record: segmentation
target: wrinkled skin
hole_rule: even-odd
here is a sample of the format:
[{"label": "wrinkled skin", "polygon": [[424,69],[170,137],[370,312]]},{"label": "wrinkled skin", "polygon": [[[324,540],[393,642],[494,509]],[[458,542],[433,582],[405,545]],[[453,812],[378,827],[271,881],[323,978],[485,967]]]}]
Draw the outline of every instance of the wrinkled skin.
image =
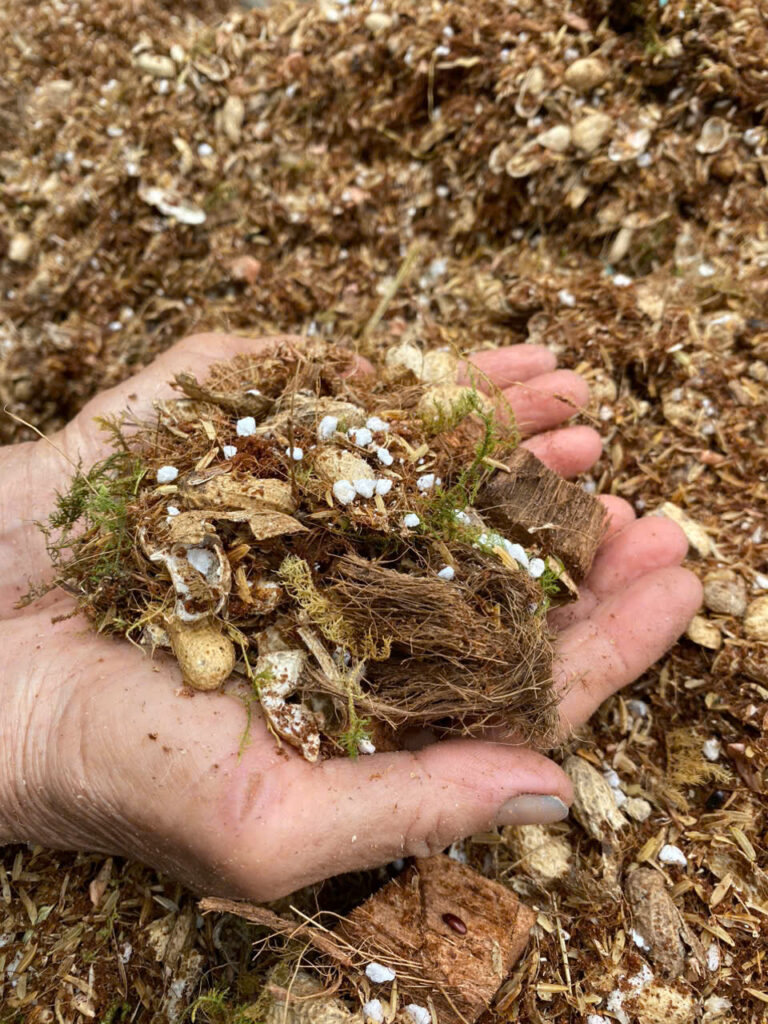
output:
[{"label": "wrinkled skin", "polygon": [[[93,417],[123,410],[150,411],[153,399],[171,394],[166,381],[183,369],[204,377],[207,364],[240,352],[265,350],[270,341],[203,335],[185,340],[131,380],[97,397],[55,438],[0,450],[0,648],[3,653],[0,687],[0,842],[31,841],[60,848],[96,850],[135,857],[183,881],[196,891],[269,900],[336,873],[378,865],[398,857],[436,853],[457,839],[510,819],[500,808],[519,794],[548,794],[570,803],[570,781],[554,762],[522,745],[480,739],[438,741],[418,749],[308,765],[291,749],[279,750],[259,719],[253,722],[250,745],[239,760],[238,745],[245,726],[245,707],[232,694],[215,692],[181,698],[179,668],[166,656],[153,660],[129,643],[93,634],[80,616],[52,624],[52,618],[70,612],[71,600],[60,592],[20,611],[14,607],[31,580],[44,578],[49,568],[43,540],[33,521],[47,517],[56,490],[66,489],[72,468],[61,453],[88,466],[106,451]],[[635,679],[674,642],[700,604],[699,582],[680,566],[687,544],[678,527],[660,517],[637,521],[628,503],[606,496],[610,528],[577,604],[552,614],[559,636],[556,678],[563,691],[561,722],[563,737],[583,723],[608,696]],[[590,427],[557,427],[588,399],[586,384],[573,373],[555,369],[555,358],[545,349],[528,345],[480,354],[471,360],[503,391],[533,452],[566,477],[588,469],[600,454],[600,439]],[[537,821],[537,803],[526,801],[521,821]]]}]

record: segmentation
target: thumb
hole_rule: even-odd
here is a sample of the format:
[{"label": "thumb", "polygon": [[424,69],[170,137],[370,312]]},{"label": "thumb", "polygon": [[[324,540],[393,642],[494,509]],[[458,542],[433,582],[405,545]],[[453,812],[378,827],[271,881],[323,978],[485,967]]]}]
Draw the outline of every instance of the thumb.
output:
[{"label": "thumb", "polygon": [[400,857],[434,855],[459,839],[494,826],[552,822],[565,818],[572,797],[571,784],[564,772],[548,758],[526,748],[474,740],[449,740],[412,752],[383,753],[351,760],[329,760],[307,772],[301,786],[294,786],[282,795],[280,818],[288,826],[278,846],[283,850],[282,867],[304,867],[303,877],[280,878],[286,892],[328,875],[375,867]]}]

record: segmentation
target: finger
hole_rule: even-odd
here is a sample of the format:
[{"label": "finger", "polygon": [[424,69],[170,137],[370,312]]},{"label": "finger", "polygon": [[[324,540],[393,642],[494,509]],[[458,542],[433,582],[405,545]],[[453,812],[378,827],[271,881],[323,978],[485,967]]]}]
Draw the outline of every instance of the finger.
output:
[{"label": "finger", "polygon": [[606,528],[603,536],[602,543],[606,542],[609,537],[623,529],[628,524],[635,520],[636,515],[632,506],[626,500],[614,495],[601,495],[597,498],[605,507],[607,514]]},{"label": "finger", "polygon": [[553,371],[557,364],[556,356],[546,347],[530,344],[519,344],[498,349],[479,352],[472,355],[462,364],[459,374],[459,384],[472,384],[482,391],[488,393],[494,388],[502,390],[517,382],[526,381],[533,377]]},{"label": "finger", "polygon": [[652,570],[680,564],[686,556],[688,543],[681,529],[673,522],[658,516],[633,521],[603,543],[596,557],[589,575],[580,590],[578,602],[553,611],[549,618],[550,624],[558,631],[587,617],[602,600],[623,590],[636,580]]},{"label": "finger", "polygon": [[[287,788],[282,795],[275,844],[282,851],[281,878],[270,886],[271,898],[310,882],[328,875],[374,867],[404,856],[433,856],[457,840],[496,825],[552,822],[564,818],[572,795],[569,780],[555,763],[525,748],[481,741],[449,740],[412,752],[383,753],[355,760],[339,759],[328,761],[305,773],[302,785]],[[294,861],[297,872],[285,877],[286,864]],[[307,861],[307,836],[312,838],[311,865]],[[247,844],[253,842],[246,829],[242,834]],[[261,823],[253,820],[251,827],[256,831]]]},{"label": "finger", "polygon": [[587,383],[571,370],[556,370],[531,378],[523,384],[515,384],[503,390],[502,398],[497,407],[498,415],[502,422],[509,419],[511,413],[521,435],[526,436],[555,427],[572,416],[588,402],[589,391]]},{"label": "finger", "polygon": [[687,570],[674,567],[652,571],[599,604],[588,618],[566,629],[560,636],[556,666],[556,679],[564,696],[560,707],[563,732],[584,722],[607,697],[637,678],[661,656],[682,633],[701,604],[701,586],[697,578]]},{"label": "finger", "polygon": [[534,454],[550,469],[564,477],[572,477],[591,468],[597,462],[602,450],[602,443],[599,433],[589,426],[573,426],[539,434],[523,443],[523,446]]}]

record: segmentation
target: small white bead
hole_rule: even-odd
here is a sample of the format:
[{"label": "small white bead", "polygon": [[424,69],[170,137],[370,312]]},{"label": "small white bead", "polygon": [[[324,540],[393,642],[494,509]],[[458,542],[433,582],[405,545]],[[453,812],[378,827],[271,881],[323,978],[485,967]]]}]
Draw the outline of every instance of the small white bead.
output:
[{"label": "small white bead", "polygon": [[405,1009],[413,1024],[431,1024],[431,1015],[428,1009],[417,1004],[408,1004]]},{"label": "small white bead", "polygon": [[389,424],[376,416],[372,416],[367,419],[365,426],[371,431],[387,431],[389,428]]},{"label": "small white bead", "polygon": [[675,845],[666,844],[661,849],[658,856],[661,863],[669,865],[675,865],[683,868],[687,866],[687,858],[681,849]]},{"label": "small white bead", "polygon": [[330,415],[326,415],[319,421],[317,433],[319,440],[328,440],[333,436],[337,429],[338,425],[338,418]]},{"label": "small white bead", "polygon": [[447,565],[437,573],[438,577],[444,580],[449,581],[453,580],[455,576],[455,569],[451,566]]},{"label": "small white bead", "polygon": [[715,762],[719,760],[721,752],[721,746],[720,741],[716,738],[710,738],[703,743],[702,750],[703,755],[709,762]]},{"label": "small white bead", "polygon": [[575,298],[571,292],[565,289],[558,292],[557,297],[561,304],[570,308],[574,307],[576,302]]},{"label": "small white bead", "polygon": [[381,1000],[373,999],[368,1001],[363,1005],[362,1010],[364,1019],[372,1021],[375,1024],[383,1024],[384,1016]]},{"label": "small white bead", "polygon": [[365,969],[365,973],[369,980],[375,983],[382,983],[394,981],[397,975],[392,969],[376,962],[372,962],[367,965]]},{"label": "small white bead", "polygon": [[387,449],[381,447],[376,450],[376,454],[379,460],[383,465],[388,466],[392,465],[394,458]]},{"label": "small white bead", "polygon": [[254,435],[256,430],[256,423],[254,417],[248,416],[238,420],[236,425],[237,435],[241,437],[245,437]]},{"label": "small white bead", "polygon": [[510,542],[505,540],[503,545],[508,554],[513,558],[521,565],[525,568],[529,570],[529,561],[528,556],[523,547],[519,544]]},{"label": "small white bead", "polygon": [[366,427],[360,427],[362,428],[351,429],[349,433],[357,445],[361,447],[366,447],[372,443],[373,437],[371,431]]},{"label": "small white bead", "polygon": [[362,497],[367,498],[372,498],[376,490],[376,481],[368,478],[363,478],[352,482],[356,493]]},{"label": "small white bead", "polygon": [[290,447],[285,450],[286,455],[291,458],[295,461],[302,461],[304,453],[302,448],[298,447]]},{"label": "small white bead", "polygon": [[540,578],[543,574],[546,568],[546,563],[541,558],[534,558],[529,561],[528,571],[531,578],[536,579]]},{"label": "small white bead", "polygon": [[172,505],[168,505],[166,509],[168,516],[173,517],[177,516],[181,513],[178,507]]},{"label": "small white bead", "polygon": [[375,753],[376,749],[375,745],[368,739],[363,739],[358,742],[357,746],[359,754],[367,755],[371,755]]},{"label": "small white bead", "polygon": [[157,482],[161,484],[165,484],[173,482],[178,476],[178,470],[176,467],[167,465],[159,468],[156,475]]},{"label": "small white bead", "polygon": [[393,484],[392,480],[387,478],[381,478],[376,481],[375,493],[383,496],[387,494],[391,491]]},{"label": "small white bead", "polygon": [[223,456],[227,459],[231,459],[236,455],[238,450],[236,446],[232,445],[223,445],[222,452]]},{"label": "small white bead", "polygon": [[192,547],[187,550],[187,559],[192,567],[202,575],[208,577],[213,571],[216,564],[216,560],[213,552],[206,548],[198,547]]},{"label": "small white bead", "polygon": [[346,505],[351,503],[355,498],[357,493],[353,484],[347,480],[338,480],[333,484],[332,489],[333,495],[341,504]]},{"label": "small white bead", "polygon": [[417,479],[417,487],[420,491],[425,492],[433,488],[435,483],[435,474],[431,473],[422,476]]},{"label": "small white bead", "polygon": [[403,525],[408,528],[415,528],[419,526],[421,521],[419,516],[414,513],[409,513],[404,516],[403,521]]}]

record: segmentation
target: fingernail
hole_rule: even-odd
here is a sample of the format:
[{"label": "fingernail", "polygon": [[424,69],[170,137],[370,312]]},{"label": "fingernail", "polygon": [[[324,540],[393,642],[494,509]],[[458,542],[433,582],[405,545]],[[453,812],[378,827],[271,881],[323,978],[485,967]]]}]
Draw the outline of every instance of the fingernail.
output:
[{"label": "fingernail", "polygon": [[496,825],[550,824],[564,819],[570,813],[567,805],[557,797],[547,795],[529,794],[523,794],[510,799],[502,805],[496,817]]}]

